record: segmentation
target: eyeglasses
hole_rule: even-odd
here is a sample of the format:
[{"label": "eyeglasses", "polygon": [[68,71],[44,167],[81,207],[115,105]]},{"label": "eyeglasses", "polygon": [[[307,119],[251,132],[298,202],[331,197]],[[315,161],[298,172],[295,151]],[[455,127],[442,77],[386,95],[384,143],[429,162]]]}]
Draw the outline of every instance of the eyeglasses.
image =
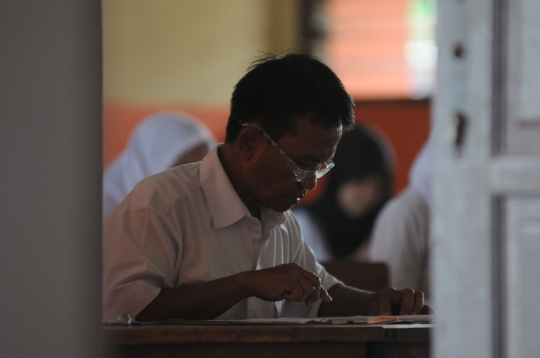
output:
[{"label": "eyeglasses", "polygon": [[328,160],[322,163],[317,166],[317,170],[313,171],[309,170],[305,170],[299,167],[277,144],[264,130],[255,124],[249,123],[243,121],[239,121],[242,127],[253,127],[262,132],[265,137],[267,138],[271,145],[280,155],[282,159],[287,165],[291,170],[294,175],[297,182],[303,182],[308,180],[313,177],[319,179],[335,166],[332,160]]}]

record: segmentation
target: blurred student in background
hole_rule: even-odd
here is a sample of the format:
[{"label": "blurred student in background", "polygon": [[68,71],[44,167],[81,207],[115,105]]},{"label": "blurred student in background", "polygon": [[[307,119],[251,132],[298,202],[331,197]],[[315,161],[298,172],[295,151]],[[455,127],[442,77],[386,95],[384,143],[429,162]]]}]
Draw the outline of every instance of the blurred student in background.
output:
[{"label": "blurred student in background", "polygon": [[375,219],[383,204],[392,196],[393,180],[393,157],[391,147],[382,136],[373,129],[365,125],[357,124],[354,129],[344,134],[337,148],[334,159],[335,166],[329,174],[324,190],[320,198],[314,203],[296,207],[293,211],[300,224],[304,238],[314,252],[318,262],[343,259],[355,259],[361,261],[367,260],[366,249]]},{"label": "blurred student in background", "polygon": [[103,225],[107,218],[141,179],[178,165],[199,161],[215,146],[216,141],[206,126],[192,116],[181,112],[162,112],[150,116],[137,125],[132,134],[125,149],[111,164],[105,171],[103,181]]},{"label": "blurred student in background", "polygon": [[370,260],[388,263],[390,278],[390,285],[396,289],[408,287],[417,290],[421,290],[428,296],[429,292],[428,272],[430,249],[430,209],[432,205],[432,189],[434,165],[433,160],[433,142],[430,138],[424,146],[414,162],[409,179],[409,185],[400,195],[388,202],[381,212],[377,220],[372,237],[370,252]]}]

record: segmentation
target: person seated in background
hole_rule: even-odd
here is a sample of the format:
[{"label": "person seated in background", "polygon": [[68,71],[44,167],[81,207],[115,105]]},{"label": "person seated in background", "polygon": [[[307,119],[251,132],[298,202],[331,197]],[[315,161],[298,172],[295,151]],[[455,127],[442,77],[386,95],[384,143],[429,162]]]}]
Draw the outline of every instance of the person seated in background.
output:
[{"label": "person seated in background", "polygon": [[429,258],[431,249],[430,238],[430,212],[432,205],[432,189],[434,165],[433,152],[433,140],[429,139],[415,160],[409,178],[409,186],[398,196],[389,201],[382,210],[376,222],[369,252],[371,261],[384,262],[388,264],[391,286],[398,288],[411,288],[422,291],[429,295],[429,282],[428,278]]},{"label": "person seated in background", "polygon": [[422,292],[408,289],[398,290],[388,287],[378,292],[368,292],[346,286],[325,271],[302,238],[301,230],[290,209],[304,197],[307,191],[315,188],[317,180],[333,167],[332,159],[343,131],[354,124],[353,102],[339,79],[326,65],[308,54],[268,55],[255,62],[233,90],[225,143],[217,146],[200,162],[182,165],[141,180],[107,221],[104,234],[103,321],[113,320],[119,315],[139,316],[144,320],[164,320],[170,318],[197,319],[229,319],[356,315],[418,314],[425,311]]},{"label": "person seated in background", "polygon": [[391,148],[382,135],[366,125],[358,124],[350,131],[345,133],[338,145],[334,159],[335,167],[330,173],[322,195],[316,202],[303,206],[294,207],[293,212],[300,224],[304,238],[314,252],[316,257],[319,262],[344,259],[367,260],[367,249],[370,236],[375,219],[384,203],[391,197],[393,185],[393,157]]},{"label": "person seated in background", "polygon": [[148,117],[136,126],[132,133],[125,149],[105,170],[103,180],[103,225],[108,217],[135,186],[142,179],[175,166],[201,160],[217,143],[213,136],[203,123],[186,113],[169,111],[157,113]]}]

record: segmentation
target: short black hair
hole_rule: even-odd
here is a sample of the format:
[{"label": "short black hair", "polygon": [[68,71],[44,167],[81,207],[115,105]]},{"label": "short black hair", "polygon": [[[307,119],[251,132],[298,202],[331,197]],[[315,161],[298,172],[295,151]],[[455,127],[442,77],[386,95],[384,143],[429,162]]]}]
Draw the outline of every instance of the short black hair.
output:
[{"label": "short black hair", "polygon": [[232,95],[231,104],[231,110],[226,130],[226,143],[234,143],[241,129],[240,121],[249,122],[257,121],[270,136],[276,141],[285,134],[296,133],[296,118],[308,118],[313,122],[321,125],[326,128],[335,128],[341,124],[345,130],[350,128],[354,123],[354,102],[345,89],[342,83],[333,71],[314,56],[303,54],[290,53],[285,55],[268,54],[252,63],[247,72],[236,85]]}]

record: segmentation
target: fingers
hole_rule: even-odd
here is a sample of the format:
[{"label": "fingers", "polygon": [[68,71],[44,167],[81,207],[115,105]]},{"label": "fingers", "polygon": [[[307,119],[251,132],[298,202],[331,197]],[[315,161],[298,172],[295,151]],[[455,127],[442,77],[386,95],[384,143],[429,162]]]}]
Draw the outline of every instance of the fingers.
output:
[{"label": "fingers", "polygon": [[320,298],[325,302],[332,302],[333,300],[333,299],[329,294],[326,289],[322,286],[320,286],[321,290],[320,291]]},{"label": "fingers", "polygon": [[320,283],[314,285],[312,281],[306,277],[302,272],[295,272],[295,275],[297,284],[301,290],[301,294],[292,301],[301,302],[305,301],[312,296],[316,296],[318,298],[320,290]]},{"label": "fingers", "polygon": [[305,278],[310,281],[313,286],[319,286],[321,285],[320,278],[316,275],[306,270],[299,266],[298,267],[298,272]]},{"label": "fingers", "polygon": [[373,300],[375,304],[373,308],[367,312],[371,315],[392,315],[392,304],[394,299],[393,295],[396,290],[390,287],[386,287],[380,291],[374,296],[373,295]]},{"label": "fingers", "polygon": [[320,299],[325,302],[332,302],[332,297],[331,297],[323,286],[319,286],[319,291],[315,291],[306,299],[305,303],[306,307],[310,307],[316,302]]},{"label": "fingers", "polygon": [[420,314],[424,306],[424,293],[421,291],[415,291],[415,302],[413,308],[413,309],[410,314],[415,315],[416,315]]},{"label": "fingers", "polygon": [[303,301],[302,297],[308,297],[306,296],[310,295],[305,292],[306,288],[305,288],[300,285],[296,283],[292,283],[286,287],[282,295],[284,299],[297,302],[299,301]]},{"label": "fingers", "polygon": [[421,291],[415,291],[411,289],[397,290],[391,287],[386,287],[374,295],[370,300],[368,308],[368,315],[390,315],[394,314],[405,315],[416,315],[421,313],[424,309],[424,293]]},{"label": "fingers", "polygon": [[420,312],[421,315],[433,314],[437,313],[428,305],[424,305],[421,311]]},{"label": "fingers", "polygon": [[310,307],[319,299],[320,289],[318,293],[315,289],[306,299],[305,302],[305,306],[309,308]]},{"label": "fingers", "polygon": [[396,297],[395,301],[394,306],[398,306],[399,301],[401,304],[401,306],[399,310],[399,315],[407,315],[411,311],[414,304],[414,291],[410,289],[406,289],[401,291],[396,291],[395,296]]},{"label": "fingers", "polygon": [[424,295],[422,291],[415,291],[411,289],[405,289],[400,291],[396,291],[397,297],[395,301],[397,304],[400,301],[399,296],[401,296],[401,307],[399,311],[399,315],[414,315],[419,314],[423,306]]},{"label": "fingers", "polygon": [[303,296],[296,300],[298,302],[305,301],[305,305],[310,308],[319,298],[326,302],[330,302],[333,300],[328,293],[321,284],[320,278],[312,273],[303,269],[304,268],[298,267],[300,268],[297,278],[305,293],[309,293],[306,297]]},{"label": "fingers", "polygon": [[287,264],[271,268],[258,271],[256,275],[260,278],[252,281],[255,287],[254,292],[254,296],[270,301],[275,301],[283,299],[298,302],[305,302],[307,307],[311,307],[320,298],[329,303],[332,299],[321,285],[320,278],[316,275],[304,269],[300,266],[296,264]]}]

